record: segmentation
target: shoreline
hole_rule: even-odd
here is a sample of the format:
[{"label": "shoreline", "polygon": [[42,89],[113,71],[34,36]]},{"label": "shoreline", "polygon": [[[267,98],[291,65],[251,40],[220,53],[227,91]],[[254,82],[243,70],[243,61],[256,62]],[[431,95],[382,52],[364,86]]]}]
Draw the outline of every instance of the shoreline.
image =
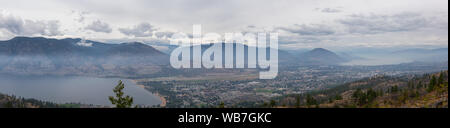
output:
[{"label": "shoreline", "polygon": [[[151,93],[160,98],[161,102],[160,107],[166,107],[167,103],[167,102],[166,98],[162,95],[161,95],[158,93],[153,93],[147,90],[145,90]],[[136,84],[139,82],[136,80],[131,80],[139,87],[145,89],[145,86],[144,85]]]}]

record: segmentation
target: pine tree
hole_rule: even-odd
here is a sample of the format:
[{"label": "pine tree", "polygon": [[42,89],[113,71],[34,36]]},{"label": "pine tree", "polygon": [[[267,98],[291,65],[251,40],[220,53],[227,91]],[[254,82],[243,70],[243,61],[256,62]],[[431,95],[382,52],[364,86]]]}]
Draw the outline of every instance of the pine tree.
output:
[{"label": "pine tree", "polygon": [[336,100],[342,100],[344,98],[339,94],[338,93],[335,97]]},{"label": "pine tree", "polygon": [[433,74],[432,77],[430,81],[430,85],[428,87],[427,91],[430,92],[434,90],[436,86],[436,78]]},{"label": "pine tree", "polygon": [[306,99],[307,107],[309,107],[313,105],[318,105],[317,100],[316,102],[316,98],[315,100],[313,96],[312,98],[312,96],[308,94]]},{"label": "pine tree", "polygon": [[423,88],[422,82],[420,81],[419,81],[417,89],[418,87],[418,89]]},{"label": "pine tree", "polygon": [[220,108],[225,108],[225,103],[224,102],[220,102],[219,106],[217,107]]},{"label": "pine tree", "polygon": [[272,108],[276,106],[276,101],[275,100],[271,100],[270,103],[270,105]]},{"label": "pine tree", "polygon": [[116,97],[110,96],[109,95],[109,99],[114,106],[115,104],[117,108],[130,108],[132,106],[133,102],[133,98],[129,96],[128,95],[124,97],[124,92],[121,90],[123,90],[125,86],[121,80],[119,80],[119,82],[117,86],[113,89],[113,91],[116,95]]},{"label": "pine tree", "polygon": [[396,84],[395,86],[391,87],[391,92],[393,93],[397,93],[399,90],[398,86]]},{"label": "pine tree", "polygon": [[297,95],[296,100],[295,106],[298,108],[299,108],[301,104],[301,99],[299,95],[298,97]]},{"label": "pine tree", "polygon": [[373,92],[373,89],[370,88],[366,93],[367,93],[366,96],[367,94],[367,99],[369,103],[373,101],[374,101],[377,96],[377,94],[374,90]]},{"label": "pine tree", "polygon": [[439,85],[444,84],[444,78],[443,73],[440,73],[440,75],[438,79],[438,83]]},{"label": "pine tree", "polygon": [[4,105],[5,108],[14,108],[13,102],[11,101],[7,101]]}]

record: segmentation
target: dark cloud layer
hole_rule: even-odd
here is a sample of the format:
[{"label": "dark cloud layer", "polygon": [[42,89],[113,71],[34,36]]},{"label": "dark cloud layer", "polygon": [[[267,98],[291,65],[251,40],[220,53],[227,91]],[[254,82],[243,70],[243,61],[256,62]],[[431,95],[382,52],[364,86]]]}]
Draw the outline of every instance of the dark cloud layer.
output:
[{"label": "dark cloud layer", "polygon": [[153,35],[153,32],[157,30],[155,27],[148,23],[142,23],[140,24],[130,28],[120,28],[119,31],[124,34],[128,36],[141,37],[148,37]]},{"label": "dark cloud layer", "polygon": [[175,32],[157,32],[155,33],[156,37],[161,38],[165,37],[170,38],[171,38],[174,33]]},{"label": "dark cloud layer", "polygon": [[[128,39],[138,41],[146,39],[169,39],[174,32],[183,32],[192,37],[192,24],[202,24],[204,33],[217,33],[221,34],[229,32],[255,33],[264,32],[279,32],[280,41],[291,44],[298,43],[311,43],[309,45],[339,43],[347,45],[378,43],[382,45],[391,45],[404,43],[406,45],[436,45],[448,42],[448,1],[442,0],[376,0],[372,1],[352,0],[344,0],[340,1],[332,0],[284,0],[280,1],[268,0],[228,0],[224,1],[208,0],[168,0],[164,1],[152,0],[129,0],[125,1],[89,0],[66,0],[62,1],[46,0],[35,1],[23,0],[16,0],[12,1],[4,1],[0,4],[0,35],[2,39],[20,35],[26,36],[31,35],[58,35],[63,34],[59,29],[64,30],[65,37],[82,37],[101,40],[116,39]],[[14,14],[25,19],[1,15],[2,14]],[[57,21],[46,21],[47,17],[59,20]],[[151,21],[152,24],[145,23]]]},{"label": "dark cloud layer", "polygon": [[335,8],[325,8],[320,10],[322,11],[320,12],[327,13],[337,13],[342,12],[342,10]]},{"label": "dark cloud layer", "polygon": [[103,22],[99,20],[97,20],[93,22],[89,25],[85,27],[85,29],[90,30],[96,32],[111,33],[112,31],[112,29],[109,24]]},{"label": "dark cloud layer", "polygon": [[59,21],[54,20],[50,21],[43,21],[25,20],[19,17],[15,17],[10,15],[6,15],[0,14],[0,28],[8,31],[13,34],[18,35],[28,36],[37,35],[50,36],[54,36],[63,35],[63,33],[59,30],[60,26],[60,25]]},{"label": "dark cloud layer", "polygon": [[335,32],[331,27],[324,25],[318,24],[314,24],[308,25],[304,24],[300,25],[296,24],[296,25],[289,27],[282,27],[278,28],[278,29],[301,35],[313,35],[318,36],[327,35],[331,35],[335,33]]},{"label": "dark cloud layer", "polygon": [[433,17],[428,17],[415,13],[399,13],[401,14],[385,15],[380,15],[372,14],[366,15],[358,14],[350,15],[335,21],[331,24],[303,24],[299,25],[297,24],[286,27],[280,27],[276,30],[281,30],[296,35],[290,36],[286,36],[280,37],[280,42],[285,44],[302,43],[317,43],[325,41],[336,41],[337,37],[348,36],[354,36],[358,37],[360,34],[367,35],[389,33],[404,32],[408,32],[423,31],[427,29],[433,31],[437,29],[448,30],[448,20],[446,20],[447,15],[442,16],[441,18]]},{"label": "dark cloud layer", "polygon": [[420,28],[426,27],[428,24],[427,19],[418,14],[409,13],[390,15],[352,15],[345,19],[337,21],[347,27],[350,33],[369,34],[373,34],[389,32],[394,32],[411,31],[416,30]]}]

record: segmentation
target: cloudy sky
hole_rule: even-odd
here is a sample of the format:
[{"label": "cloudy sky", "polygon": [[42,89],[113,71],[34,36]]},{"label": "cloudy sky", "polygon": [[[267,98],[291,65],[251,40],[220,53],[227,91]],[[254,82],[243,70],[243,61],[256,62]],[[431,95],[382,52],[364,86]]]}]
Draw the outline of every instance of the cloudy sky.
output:
[{"label": "cloudy sky", "polygon": [[448,0],[442,0],[114,0],[15,0],[0,0],[0,40],[6,40],[16,36],[41,36],[53,38],[79,37],[94,40],[110,42],[141,41],[164,41],[174,32],[192,33],[192,24],[201,24],[203,28],[203,33],[213,32],[217,33],[236,32],[278,32],[280,37],[280,47],[289,49],[323,47],[327,48],[374,47],[448,47]]}]

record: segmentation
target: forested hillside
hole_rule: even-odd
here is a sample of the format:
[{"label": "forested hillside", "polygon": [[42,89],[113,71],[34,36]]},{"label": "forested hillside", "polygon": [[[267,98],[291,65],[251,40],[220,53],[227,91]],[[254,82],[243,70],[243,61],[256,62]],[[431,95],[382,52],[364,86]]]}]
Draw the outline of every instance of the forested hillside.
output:
[{"label": "forested hillside", "polygon": [[313,92],[305,94],[284,96],[273,101],[276,105],[274,106],[285,107],[292,107],[309,108],[314,107],[327,108],[331,107],[344,108],[448,108],[448,71],[443,71],[443,72],[432,74],[427,74],[420,76],[406,76],[400,77],[378,76],[373,77],[349,83],[325,90]]},{"label": "forested hillside", "polygon": [[58,107],[58,105],[54,103],[46,102],[41,101],[32,99],[19,98],[14,96],[10,96],[2,94],[0,94],[0,108],[53,108]]},{"label": "forested hillside", "polygon": [[59,104],[51,102],[42,101],[34,99],[29,99],[13,96],[11,96],[3,94],[0,93],[0,108],[84,108],[93,107],[97,107],[99,106],[87,105],[77,103],[73,103]]}]

